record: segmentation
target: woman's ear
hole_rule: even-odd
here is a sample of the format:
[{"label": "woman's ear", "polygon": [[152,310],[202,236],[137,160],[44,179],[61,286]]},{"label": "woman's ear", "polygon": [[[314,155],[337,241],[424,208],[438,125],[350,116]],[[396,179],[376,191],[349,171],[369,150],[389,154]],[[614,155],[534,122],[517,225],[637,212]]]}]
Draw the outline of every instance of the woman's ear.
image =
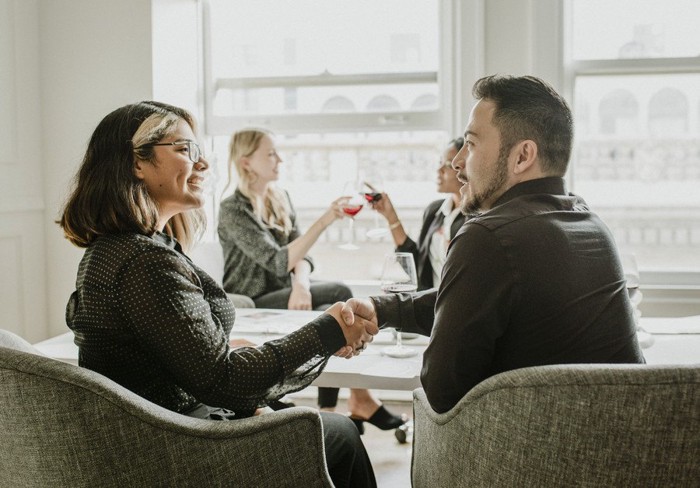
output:
[{"label": "woman's ear", "polygon": [[516,145],[517,151],[517,158],[513,170],[515,174],[521,174],[531,168],[537,159],[537,144],[531,140],[523,140]]},{"label": "woman's ear", "polygon": [[243,156],[239,158],[239,162],[241,166],[244,170],[249,170],[250,168],[250,162],[248,157],[244,156]]},{"label": "woman's ear", "polygon": [[134,165],[134,174],[137,178],[142,180],[145,179],[144,164],[145,166],[146,162],[138,158],[135,158]]}]

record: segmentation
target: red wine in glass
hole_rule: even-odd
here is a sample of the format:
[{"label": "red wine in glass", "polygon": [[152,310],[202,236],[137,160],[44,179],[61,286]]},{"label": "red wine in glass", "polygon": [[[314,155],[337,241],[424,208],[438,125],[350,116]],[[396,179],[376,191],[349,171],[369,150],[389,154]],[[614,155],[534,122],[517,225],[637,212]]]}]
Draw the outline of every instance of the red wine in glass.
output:
[{"label": "red wine in glass", "polygon": [[349,217],[348,222],[348,229],[349,235],[348,242],[339,246],[340,249],[349,250],[356,250],[360,248],[354,243],[354,218],[362,209],[365,203],[362,192],[362,182],[359,180],[353,180],[345,182],[343,189],[343,195],[348,198],[343,202],[342,207],[343,212]]},{"label": "red wine in glass", "polygon": [[376,202],[380,200],[381,198],[381,193],[379,192],[364,192],[363,195],[367,202],[370,203]]},{"label": "red wine in glass", "polygon": [[351,217],[353,217],[359,213],[362,209],[363,207],[362,205],[352,206],[354,205],[349,205],[342,208],[343,212]]}]

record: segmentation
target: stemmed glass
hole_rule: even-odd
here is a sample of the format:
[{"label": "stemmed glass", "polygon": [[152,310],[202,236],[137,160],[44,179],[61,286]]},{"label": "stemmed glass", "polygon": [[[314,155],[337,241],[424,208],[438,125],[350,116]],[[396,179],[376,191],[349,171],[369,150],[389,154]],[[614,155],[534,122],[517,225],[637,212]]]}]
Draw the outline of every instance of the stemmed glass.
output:
[{"label": "stemmed glass", "polygon": [[[362,194],[369,205],[381,199],[381,194],[383,191],[383,179],[381,175],[376,169],[372,171],[364,174]],[[378,238],[389,233],[387,228],[380,226],[378,216],[378,212],[374,211],[374,228],[370,229],[366,232],[367,237],[372,238]]]},{"label": "stemmed glass", "polygon": [[354,218],[362,209],[365,202],[364,196],[361,192],[362,188],[362,183],[358,180],[345,182],[343,189],[343,195],[350,197],[343,205],[342,209],[345,214],[349,216],[349,241],[339,246],[340,249],[347,250],[356,250],[360,248],[354,242]]},{"label": "stemmed glass", "polygon": [[[392,293],[415,292],[417,289],[417,276],[415,264],[412,253],[396,252],[397,253],[387,254],[384,261],[381,278],[381,288],[384,293]],[[411,357],[417,353],[415,349],[403,346],[402,341],[402,333],[396,330],[396,345],[388,347],[383,349],[383,353],[388,356],[399,358]]]},{"label": "stemmed glass", "polygon": [[642,328],[640,322],[641,312],[638,307],[642,299],[642,293],[639,289],[640,281],[637,263],[634,254],[628,253],[622,253],[621,258],[621,262],[626,282],[627,291],[633,308],[636,327],[637,338],[641,348],[647,348],[654,344],[654,337]]}]

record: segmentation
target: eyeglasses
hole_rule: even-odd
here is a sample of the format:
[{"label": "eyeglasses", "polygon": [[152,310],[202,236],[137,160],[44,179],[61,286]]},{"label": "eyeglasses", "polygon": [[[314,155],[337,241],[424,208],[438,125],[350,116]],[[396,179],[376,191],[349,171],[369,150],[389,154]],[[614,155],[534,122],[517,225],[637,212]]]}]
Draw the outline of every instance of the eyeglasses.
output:
[{"label": "eyeglasses", "polygon": [[134,149],[139,149],[144,147],[157,146],[167,146],[186,145],[187,147],[189,159],[194,163],[198,163],[202,156],[202,152],[200,148],[196,142],[188,140],[183,140],[179,141],[165,143],[153,143],[145,144]]}]

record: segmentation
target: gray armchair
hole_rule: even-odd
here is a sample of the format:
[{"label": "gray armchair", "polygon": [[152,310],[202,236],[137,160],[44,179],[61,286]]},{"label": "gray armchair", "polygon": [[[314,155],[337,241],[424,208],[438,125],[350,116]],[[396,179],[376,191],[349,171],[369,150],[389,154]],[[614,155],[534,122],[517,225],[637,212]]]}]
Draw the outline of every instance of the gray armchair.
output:
[{"label": "gray armchair", "polygon": [[92,371],[45,357],[24,340],[8,331],[0,331],[0,487],[61,487],[194,486],[201,487],[224,486],[258,487],[262,486],[313,487],[332,487],[325,462],[321,422],[318,413],[310,408],[296,407],[248,419],[233,421],[209,421],[192,418],[169,411],[147,401],[103,376]]},{"label": "gray armchair", "polygon": [[525,368],[496,375],[476,386],[449,412],[438,414],[432,410],[422,389],[414,391],[414,443],[412,465],[413,487],[462,487],[569,486],[598,487],[614,486],[655,487],[666,486],[681,487],[700,486],[700,366],[592,365],[562,365]]}]

